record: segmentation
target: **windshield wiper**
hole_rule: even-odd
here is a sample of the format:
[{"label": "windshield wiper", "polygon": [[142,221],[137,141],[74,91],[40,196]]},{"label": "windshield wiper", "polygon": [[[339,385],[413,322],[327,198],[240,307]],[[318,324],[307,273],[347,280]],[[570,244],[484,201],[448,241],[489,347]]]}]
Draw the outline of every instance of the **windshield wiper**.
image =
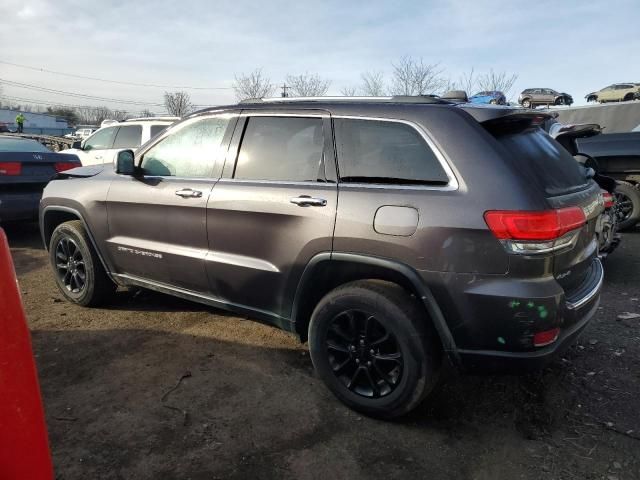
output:
[{"label": "windshield wiper", "polygon": [[346,183],[368,183],[381,184],[424,185],[444,186],[448,184],[448,180],[434,180],[410,179],[394,177],[381,177],[359,176],[348,176],[340,178],[340,181]]}]

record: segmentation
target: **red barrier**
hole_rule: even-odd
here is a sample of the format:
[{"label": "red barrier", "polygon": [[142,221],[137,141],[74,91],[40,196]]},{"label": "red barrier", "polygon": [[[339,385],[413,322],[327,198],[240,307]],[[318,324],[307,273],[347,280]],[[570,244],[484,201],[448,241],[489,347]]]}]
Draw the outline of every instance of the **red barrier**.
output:
[{"label": "red barrier", "polygon": [[28,329],[6,236],[0,227],[0,480],[50,480],[54,478],[48,443],[48,439],[36,369],[31,347],[30,333]]}]

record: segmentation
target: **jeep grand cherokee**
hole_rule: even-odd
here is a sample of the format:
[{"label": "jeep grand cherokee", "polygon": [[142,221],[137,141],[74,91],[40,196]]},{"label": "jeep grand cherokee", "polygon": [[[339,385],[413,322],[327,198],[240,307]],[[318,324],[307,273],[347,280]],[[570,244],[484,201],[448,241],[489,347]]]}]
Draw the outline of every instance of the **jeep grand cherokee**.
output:
[{"label": "jeep grand cherokee", "polygon": [[596,218],[602,209],[597,188],[571,156],[537,126],[543,115],[507,107],[486,107],[452,103],[432,97],[371,99],[279,99],[208,109],[193,114],[137,150],[119,152],[116,165],[84,167],[62,173],[46,187],[40,210],[41,229],[57,285],[69,301],[89,307],[105,301],[118,285],[143,287],[244,314],[297,334],[308,346],[317,373],[338,398],[351,407],[370,415],[389,418],[409,412],[433,390],[444,360],[465,371],[539,369],[575,339],[596,311],[603,277],[594,236]]}]

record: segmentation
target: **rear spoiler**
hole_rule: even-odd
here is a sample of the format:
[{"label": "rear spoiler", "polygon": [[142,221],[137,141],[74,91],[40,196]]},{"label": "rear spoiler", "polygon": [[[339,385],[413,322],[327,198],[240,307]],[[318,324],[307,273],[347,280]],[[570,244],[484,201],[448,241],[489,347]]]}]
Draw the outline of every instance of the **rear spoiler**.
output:
[{"label": "rear spoiler", "polygon": [[468,113],[486,129],[491,133],[495,135],[502,134],[516,133],[532,127],[542,127],[546,121],[553,119],[552,115],[541,112],[507,106],[503,107],[497,106],[486,106],[465,104],[458,106]]}]

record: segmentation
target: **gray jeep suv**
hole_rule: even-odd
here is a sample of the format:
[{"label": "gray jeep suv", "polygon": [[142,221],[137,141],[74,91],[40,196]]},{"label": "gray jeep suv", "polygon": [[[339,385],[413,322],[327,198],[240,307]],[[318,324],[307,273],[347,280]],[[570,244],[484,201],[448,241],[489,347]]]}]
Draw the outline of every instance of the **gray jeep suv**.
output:
[{"label": "gray jeep suv", "polygon": [[602,204],[598,187],[566,151],[537,126],[546,116],[520,109],[456,104],[432,97],[370,99],[322,99],[258,101],[196,112],[134,152],[120,151],[115,165],[91,166],[63,172],[46,187],[40,210],[40,227],[58,287],[69,301],[89,307],[105,301],[118,285],[144,287],[243,314],[294,333],[309,344],[311,358],[319,376],[346,405],[373,416],[389,418],[407,413],[433,390],[445,360],[463,371],[517,371],[541,367],[575,339],[597,309],[603,276],[594,233]]}]

